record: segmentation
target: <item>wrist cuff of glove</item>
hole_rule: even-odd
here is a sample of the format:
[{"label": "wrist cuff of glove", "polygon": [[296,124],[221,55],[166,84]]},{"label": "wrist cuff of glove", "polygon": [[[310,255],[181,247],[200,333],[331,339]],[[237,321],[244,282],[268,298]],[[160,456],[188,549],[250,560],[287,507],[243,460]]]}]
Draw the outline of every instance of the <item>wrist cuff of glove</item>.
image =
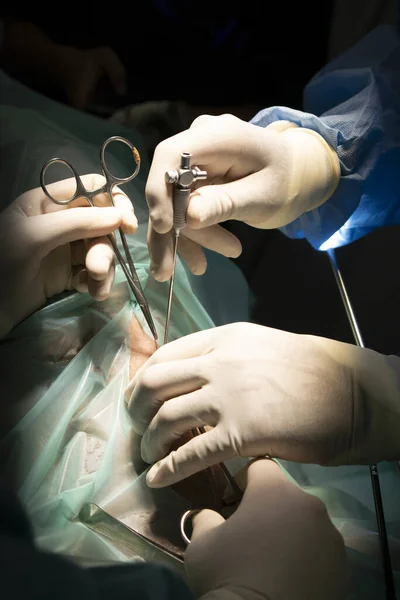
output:
[{"label": "wrist cuff of glove", "polygon": [[336,152],[324,139],[320,134],[310,129],[300,127],[296,124],[289,121],[277,121],[270,124],[266,129],[271,129],[285,137],[288,142],[292,160],[291,165],[288,192],[288,203],[297,203],[299,215],[320,206],[330,198],[338,186],[340,179],[340,163]]}]

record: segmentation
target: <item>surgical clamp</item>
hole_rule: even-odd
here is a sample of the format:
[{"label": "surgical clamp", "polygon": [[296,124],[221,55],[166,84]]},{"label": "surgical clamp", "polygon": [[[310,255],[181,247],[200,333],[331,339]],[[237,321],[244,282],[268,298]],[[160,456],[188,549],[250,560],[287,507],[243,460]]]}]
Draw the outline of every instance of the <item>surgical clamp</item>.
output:
[{"label": "surgical clamp", "polygon": [[[49,160],[43,165],[40,176],[41,187],[48,198],[54,203],[60,205],[67,205],[80,198],[85,198],[92,207],[96,206],[94,200],[97,195],[104,193],[108,195],[111,205],[114,206],[113,193],[113,188],[117,185],[122,185],[131,181],[137,176],[140,168],[140,156],[138,151],[134,145],[128,140],[120,136],[114,136],[107,139],[102,145],[100,151],[100,162],[103,176],[105,177],[105,184],[96,190],[90,191],[86,189],[79,175],[75,169],[68,161],[56,157]],[[158,337],[156,328],[151,314],[150,309],[139,280],[124,232],[119,227],[119,232],[129,269],[127,267],[114,238],[111,234],[107,236],[113,248],[116,257],[124,273],[130,288],[134,295],[140,307],[155,341],[157,342]],[[45,176],[48,169],[52,164],[61,164],[65,166],[70,170],[76,181],[76,191],[70,198],[66,199],[55,198],[51,193],[45,181]],[[114,142],[120,142],[129,147],[133,157],[135,165],[134,171],[127,177],[117,177],[113,175],[107,165],[105,154],[107,146]]]}]

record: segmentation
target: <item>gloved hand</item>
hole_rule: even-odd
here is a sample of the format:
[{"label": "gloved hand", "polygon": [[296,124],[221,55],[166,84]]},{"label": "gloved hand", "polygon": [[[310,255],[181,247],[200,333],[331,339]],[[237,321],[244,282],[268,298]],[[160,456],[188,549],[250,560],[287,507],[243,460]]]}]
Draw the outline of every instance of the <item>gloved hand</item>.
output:
[{"label": "gloved hand", "polygon": [[165,183],[164,176],[166,171],[177,167],[180,155],[184,150],[193,154],[192,162],[208,172],[208,180],[198,183],[199,187],[191,194],[187,215],[187,228],[182,232],[181,257],[190,256],[189,268],[195,273],[204,273],[207,263],[201,246],[231,257],[238,256],[241,250],[239,242],[216,224],[230,219],[239,220],[257,228],[270,229],[286,225],[304,213],[321,205],[331,196],[339,182],[340,167],[337,155],[318,133],[285,121],[278,121],[265,128],[250,124],[230,115],[197,117],[189,129],[162,142],[156,148],[146,187],[146,196],[150,212],[148,243],[154,277],[161,281],[169,279],[172,269],[172,236],[170,232],[172,225],[172,186]]},{"label": "gloved hand", "polygon": [[185,555],[185,566],[189,583],[197,597],[204,600],[342,600],[347,596],[348,574],[343,539],[333,525],[322,502],[288,480],[274,461],[263,459],[252,462],[245,473],[241,473],[245,490],[242,502],[234,514],[226,522],[220,514],[205,509],[193,518],[193,534]]},{"label": "gloved hand", "polygon": [[[238,323],[196,333],[172,342],[158,349],[131,381],[126,391],[134,429],[142,436],[142,458],[149,463],[160,461],[148,471],[147,480],[150,487],[165,487],[209,466],[240,455],[247,457],[268,456],[295,461],[328,465],[347,464],[363,464],[394,459],[400,455],[400,372],[391,367],[389,358],[372,351],[328,339],[290,333],[253,324]],[[173,442],[185,432],[202,424],[213,428],[168,454]]]},{"label": "gloved hand", "polygon": [[[114,255],[111,245],[105,236],[121,226],[126,233],[134,233],[138,226],[131,202],[121,190],[115,187],[114,192],[115,207],[109,207],[109,197],[103,193],[95,198],[98,208],[89,207],[84,199],[65,206],[56,205],[47,198],[40,187],[24,193],[0,214],[0,338],[7,334],[14,326],[44,304],[47,299],[66,290],[88,291],[98,301],[108,297],[114,278]],[[50,192],[61,199],[71,197],[75,190],[76,183],[73,177],[48,186]],[[104,177],[97,175],[87,175],[81,178],[87,189],[96,189],[104,185]]]}]

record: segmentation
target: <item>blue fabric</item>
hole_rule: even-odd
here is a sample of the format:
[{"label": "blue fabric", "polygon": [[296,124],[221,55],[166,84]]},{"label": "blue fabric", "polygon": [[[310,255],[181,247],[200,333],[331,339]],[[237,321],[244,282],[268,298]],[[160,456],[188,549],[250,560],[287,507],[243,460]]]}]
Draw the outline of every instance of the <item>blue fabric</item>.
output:
[{"label": "blue fabric", "polygon": [[326,66],[307,85],[304,92],[304,112],[282,107],[272,107],[259,112],[251,122],[264,127],[274,121],[286,119],[316,131],[338,152],[341,168],[341,179],[337,190],[324,205],[300,217],[281,229],[290,238],[305,238],[317,249],[324,250],[348,244],[382,226],[400,224],[400,38],[393,27],[381,26],[374,30],[350,50],[341,55]]}]

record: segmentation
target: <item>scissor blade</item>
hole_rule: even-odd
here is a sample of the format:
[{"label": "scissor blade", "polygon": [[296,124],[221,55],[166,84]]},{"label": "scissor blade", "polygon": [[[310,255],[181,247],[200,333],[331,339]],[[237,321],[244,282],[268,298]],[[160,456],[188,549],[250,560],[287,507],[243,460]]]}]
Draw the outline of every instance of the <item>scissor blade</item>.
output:
[{"label": "scissor blade", "polygon": [[149,539],[112,516],[97,505],[93,503],[85,503],[79,514],[79,520],[89,528],[113,541],[118,543],[131,551],[134,556],[140,557],[147,562],[159,563],[166,564],[184,574],[183,557],[176,554],[163,548],[155,542]]},{"label": "scissor blade", "polygon": [[164,344],[168,343],[168,337],[170,322],[172,304],[174,283],[176,264],[179,233],[175,233],[174,237],[173,260],[173,268],[171,277],[169,290],[167,310],[165,327],[164,338]]}]

